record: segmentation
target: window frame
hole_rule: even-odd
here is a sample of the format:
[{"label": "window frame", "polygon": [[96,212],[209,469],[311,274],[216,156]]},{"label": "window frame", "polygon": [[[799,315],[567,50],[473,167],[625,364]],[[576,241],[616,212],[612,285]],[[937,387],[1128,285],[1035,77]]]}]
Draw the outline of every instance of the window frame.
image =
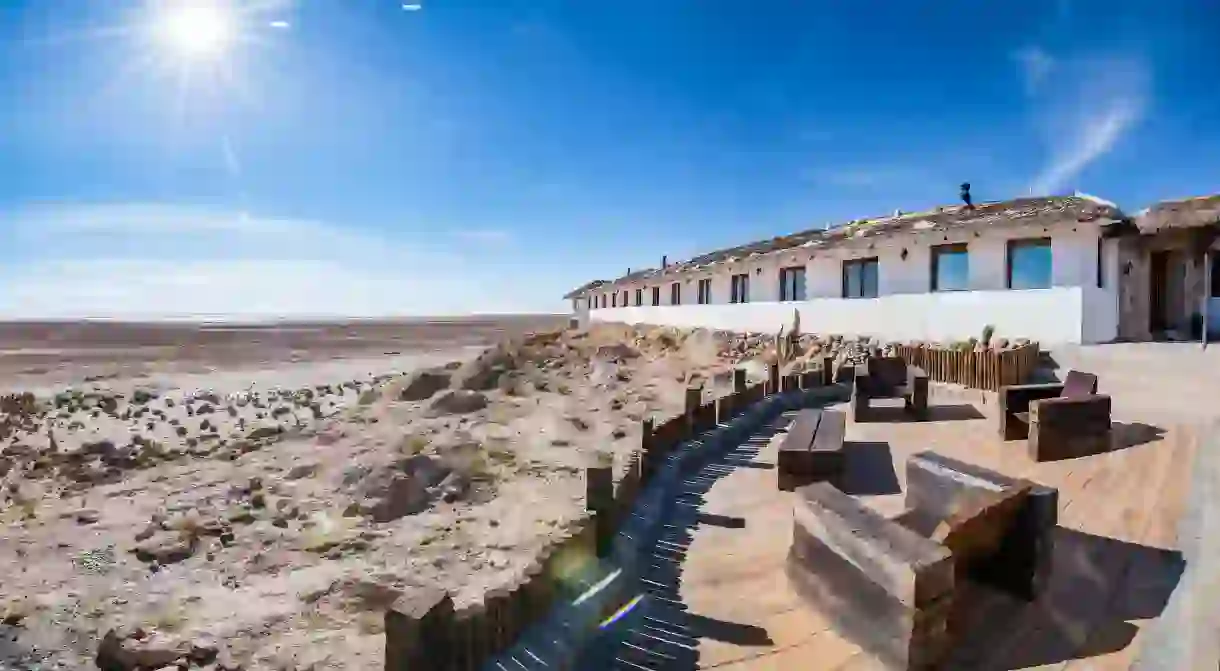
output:
[{"label": "window frame", "polygon": [[1100,289],[1106,288],[1105,284],[1105,267],[1104,269],[1105,255],[1104,253],[1105,249],[1104,244],[1105,238],[1099,234],[1097,241],[1096,270],[1096,287]]},{"label": "window frame", "polygon": [[749,284],[750,276],[747,271],[746,273],[735,273],[730,276],[730,303],[736,304],[749,303]]},{"label": "window frame", "polygon": [[704,305],[711,304],[711,298],[712,280],[709,278],[702,278],[697,280],[697,304]]},{"label": "window frame", "polygon": [[652,306],[660,306],[661,292],[661,287],[658,285],[652,287],[651,296],[651,302]]},{"label": "window frame", "polygon": [[[807,273],[805,265],[783,267],[779,269],[779,302],[800,302],[806,300],[807,290],[806,292]],[[800,277],[801,281],[799,285],[794,281],[789,283],[788,279],[794,277]],[[799,287],[801,296],[796,296],[798,287]],[[787,292],[791,283],[791,295]]]},{"label": "window frame", "polygon": [[[946,243],[931,246],[930,251],[930,291],[936,293],[943,292],[970,291],[969,274],[969,243]],[[966,255],[967,273],[965,279],[965,286],[958,288],[944,288],[940,287],[939,271],[941,266],[941,256],[949,254],[962,254]]]},{"label": "window frame", "polygon": [[[845,299],[865,299],[878,298],[880,294],[879,287],[879,257],[874,256],[843,260],[841,264],[841,297]],[[860,280],[861,296],[851,296],[848,291],[849,285],[849,274],[852,268],[863,268],[871,264],[875,269],[874,273],[875,277],[873,295],[864,295],[864,278],[861,273]]]},{"label": "window frame", "polygon": [[643,288],[635,288],[635,306],[639,307],[642,306],[643,298]]},{"label": "window frame", "polygon": [[[1052,239],[1048,237],[1036,237],[1032,238],[1014,238],[1006,241],[1005,285],[1007,290],[1032,290],[1053,288],[1054,284]],[[1050,259],[1047,270],[1046,286],[1024,287],[1013,289],[1013,269],[1014,251],[1024,248],[1040,248],[1045,247]]]},{"label": "window frame", "polygon": [[682,298],[681,295],[681,281],[676,281],[671,283],[670,287],[671,301],[670,305],[676,306],[680,306]]}]

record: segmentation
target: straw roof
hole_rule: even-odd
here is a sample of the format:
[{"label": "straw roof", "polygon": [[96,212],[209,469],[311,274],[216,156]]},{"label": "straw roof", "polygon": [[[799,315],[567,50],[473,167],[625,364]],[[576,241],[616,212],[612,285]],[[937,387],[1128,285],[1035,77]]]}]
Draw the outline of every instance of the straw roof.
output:
[{"label": "straw roof", "polygon": [[1052,225],[1071,222],[1100,221],[1106,224],[1126,219],[1123,213],[1111,203],[1087,195],[1028,198],[980,204],[970,211],[959,205],[936,208],[930,211],[857,220],[825,229],[812,229],[770,239],[714,251],[659,269],[647,269],[634,272],[609,282],[592,283],[577,291],[586,291],[606,285],[626,284],[640,280],[663,277],[726,262],[743,261],[763,255],[800,247],[815,249],[833,248],[860,239],[882,239],[905,234],[1032,224]]},{"label": "straw roof", "polygon": [[1220,194],[1160,202],[1140,213],[1133,219],[1140,233],[1154,233],[1162,230],[1195,228],[1220,224]]}]

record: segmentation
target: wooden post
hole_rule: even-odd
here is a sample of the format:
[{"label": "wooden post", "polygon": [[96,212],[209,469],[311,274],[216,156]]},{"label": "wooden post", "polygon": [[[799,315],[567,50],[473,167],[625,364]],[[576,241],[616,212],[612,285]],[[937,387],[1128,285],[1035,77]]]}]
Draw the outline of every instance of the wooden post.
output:
[{"label": "wooden post", "polygon": [[418,593],[398,599],[385,613],[385,671],[439,671],[450,668],[450,640],[455,621],[454,603],[448,593],[439,589],[426,589]]},{"label": "wooden post", "polygon": [[1211,250],[1209,246],[1204,252],[1204,285],[1202,311],[1201,347],[1206,350],[1209,338],[1209,306],[1211,294],[1212,278]]},{"label": "wooden post", "polygon": [[702,397],[702,387],[688,386],[685,393],[684,406],[684,415],[686,420],[687,434],[688,439],[694,436],[696,432],[696,420]]},{"label": "wooden post", "polygon": [[641,482],[645,483],[649,481],[654,471],[657,462],[658,456],[655,452],[654,429],[654,419],[650,417],[642,420],[641,439]]},{"label": "wooden post", "polygon": [[613,467],[588,467],[586,471],[586,510],[594,513],[593,521],[595,538],[596,556],[603,557],[609,554],[615,532],[616,522],[613,514],[615,502],[614,503]]}]

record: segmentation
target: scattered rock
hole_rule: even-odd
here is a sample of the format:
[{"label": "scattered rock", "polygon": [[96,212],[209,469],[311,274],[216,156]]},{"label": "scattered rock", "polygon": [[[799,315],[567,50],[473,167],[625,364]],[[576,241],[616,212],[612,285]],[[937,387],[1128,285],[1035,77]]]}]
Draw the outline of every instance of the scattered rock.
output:
[{"label": "scattered rock", "polygon": [[421,370],[406,375],[401,389],[398,393],[398,400],[403,401],[419,401],[426,400],[450,385],[451,375],[447,372],[440,370]]},{"label": "scattered rock", "polygon": [[460,389],[449,391],[436,398],[431,405],[432,410],[440,414],[464,414],[478,411],[487,407],[488,401],[486,395],[480,392]]}]

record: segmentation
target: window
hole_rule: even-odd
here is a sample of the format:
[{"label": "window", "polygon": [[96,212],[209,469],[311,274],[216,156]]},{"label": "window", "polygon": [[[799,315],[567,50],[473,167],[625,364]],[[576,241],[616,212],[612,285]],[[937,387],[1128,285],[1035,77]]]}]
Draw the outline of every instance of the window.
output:
[{"label": "window", "polygon": [[629,295],[627,290],[624,290],[622,294],[622,306],[626,308],[629,304],[628,299]]},{"label": "window", "polygon": [[671,284],[671,305],[681,305],[681,285],[678,281]]},{"label": "window", "polygon": [[779,301],[801,301],[805,300],[805,267],[790,267],[780,269],[779,279],[780,283]]},{"label": "window", "polygon": [[878,294],[878,260],[875,258],[858,259],[844,262],[842,268],[843,273],[842,284],[842,294],[844,298],[876,298]]},{"label": "window", "polygon": [[611,306],[613,307],[617,307],[617,301],[618,293],[616,292],[612,294],[611,295]]},{"label": "window", "polygon": [[697,287],[697,304],[711,304],[711,279],[699,279]]},{"label": "window", "polygon": [[967,244],[949,244],[932,247],[931,291],[960,291],[969,289],[969,261]]},{"label": "window", "polygon": [[654,306],[660,306],[660,301],[661,291],[659,286],[655,287],[652,287],[651,295],[651,304]]},{"label": "window", "polygon": [[1049,238],[1008,240],[1007,251],[1007,288],[1012,289],[1032,289],[1047,288],[1051,287],[1052,271],[1052,263],[1051,242]]},{"label": "window", "polygon": [[741,274],[736,274],[731,277],[731,292],[730,303],[744,303],[748,302],[749,296],[749,275],[745,273]]},{"label": "window", "polygon": [[643,306],[643,289],[638,287],[635,291],[635,306]]},{"label": "window", "polygon": [[1104,252],[1104,238],[1099,236],[1097,243],[1097,255],[1096,284],[1097,288],[1105,288],[1105,275]]},{"label": "window", "polygon": [[1220,298],[1220,250],[1216,249],[1212,249],[1209,254],[1211,266],[1210,279],[1210,292],[1209,294],[1211,298]]}]

